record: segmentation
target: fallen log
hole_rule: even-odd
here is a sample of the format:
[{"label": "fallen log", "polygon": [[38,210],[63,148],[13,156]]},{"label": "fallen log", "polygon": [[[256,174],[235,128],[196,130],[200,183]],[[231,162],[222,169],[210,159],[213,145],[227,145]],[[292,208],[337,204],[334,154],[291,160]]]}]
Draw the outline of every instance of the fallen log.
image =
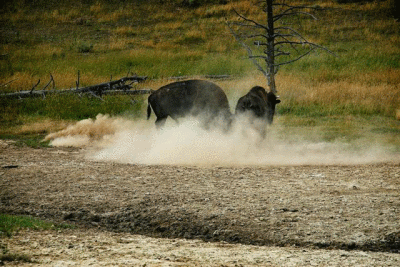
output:
[{"label": "fallen log", "polygon": [[45,98],[47,94],[83,94],[88,93],[100,97],[103,95],[116,94],[125,94],[130,95],[151,93],[151,89],[132,90],[132,84],[142,82],[148,78],[144,76],[134,76],[124,77],[120,79],[108,82],[98,84],[90,86],[59,90],[51,89],[53,90],[44,90],[49,85],[51,81],[54,81],[52,75],[50,82],[45,86],[43,90],[34,90],[39,84],[40,80],[34,85],[32,89],[28,90],[24,90],[17,92],[0,94],[0,97],[12,99],[16,98],[21,99],[31,97],[41,97]]},{"label": "fallen log", "polygon": [[[51,94],[60,94],[83,93],[94,93],[90,90],[80,90],[83,88],[79,88],[78,90],[74,89],[56,90],[47,90],[29,91],[29,90],[12,93],[0,94],[0,97],[11,99],[17,99],[41,97],[45,98],[46,95]],[[100,95],[118,95],[116,94],[124,95],[122,94],[128,95],[132,95],[149,94],[154,90],[150,89],[129,90],[127,89],[114,89],[110,90],[102,90]]]},{"label": "fallen log", "polygon": [[[142,82],[144,81],[148,78],[144,76],[142,77],[136,76],[132,76],[130,77],[125,77],[118,80],[103,83],[91,86],[80,88],[75,89],[76,93],[85,93],[90,91],[93,92],[97,92],[100,96],[102,93],[102,91],[115,89],[116,90],[129,90],[132,88],[131,84],[136,82]],[[130,84],[124,84],[129,81],[133,82]]]},{"label": "fallen log", "polygon": [[155,90],[149,89],[140,89],[136,90],[107,90],[103,92],[103,95],[114,95],[118,94],[133,95],[150,94],[150,93]]},{"label": "fallen log", "polygon": [[233,77],[230,75],[201,75],[199,76],[173,76],[168,78],[168,79],[173,80],[182,80],[196,78],[201,78],[210,79],[221,80],[230,79]]},{"label": "fallen log", "polygon": [[[55,82],[52,75],[50,74],[51,79],[44,87],[42,90],[34,90],[40,84],[40,80],[29,90],[24,90],[16,92],[0,94],[0,98],[17,99],[40,97],[44,98],[49,94],[90,94],[100,99],[102,95],[123,94],[128,95],[149,94],[154,90],[150,89],[131,90],[133,83],[138,83],[143,82],[148,78],[145,76],[139,76],[135,75],[131,76],[127,76],[116,80],[98,84],[84,87],[79,87],[80,79],[80,74],[78,70],[78,79],[76,83],[76,88],[55,90]],[[230,75],[203,75],[198,78],[215,79],[229,79],[233,77]],[[182,80],[191,78],[195,78],[192,76],[175,76],[168,79],[178,80]],[[53,89],[49,90],[45,90],[51,83],[53,81]],[[1,85],[4,86],[13,81]]]}]

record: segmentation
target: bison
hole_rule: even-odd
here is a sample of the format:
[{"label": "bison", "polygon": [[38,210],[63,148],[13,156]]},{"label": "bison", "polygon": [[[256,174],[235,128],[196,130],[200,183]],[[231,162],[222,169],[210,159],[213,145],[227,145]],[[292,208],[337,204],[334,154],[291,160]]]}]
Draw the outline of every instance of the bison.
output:
[{"label": "bison", "polygon": [[252,122],[255,121],[259,122],[256,127],[262,136],[265,137],[265,128],[266,124],[272,124],[275,111],[276,104],[281,102],[276,95],[272,92],[267,92],[263,87],[259,86],[255,86],[245,95],[240,98],[237,103],[235,110],[235,116],[239,116],[244,114],[248,114],[251,116]]},{"label": "bison", "polygon": [[229,128],[232,114],[231,114],[227,96],[221,88],[212,82],[204,80],[188,80],[171,83],[162,87],[157,90],[152,92],[148,98],[147,119],[150,119],[151,111],[153,110],[157,118],[155,123],[158,129],[163,126],[168,116],[177,121],[181,118],[188,116],[193,116],[199,118],[205,128],[210,128],[211,123],[222,122],[226,125],[222,126],[226,129]]}]

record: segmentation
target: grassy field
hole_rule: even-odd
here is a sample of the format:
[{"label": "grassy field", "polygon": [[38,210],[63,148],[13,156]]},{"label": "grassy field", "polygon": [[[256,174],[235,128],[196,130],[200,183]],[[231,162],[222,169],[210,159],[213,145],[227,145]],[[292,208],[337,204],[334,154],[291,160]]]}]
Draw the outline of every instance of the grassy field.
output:
[{"label": "grassy field", "polygon": [[[190,76],[228,74],[235,76],[233,80],[217,82],[228,93],[233,109],[238,97],[257,84],[266,86],[266,81],[246,57],[246,52],[235,40],[226,26],[226,20],[237,20],[234,10],[258,21],[265,21],[265,14],[251,1],[167,1],[77,1],[7,1],[1,10],[0,51],[2,55],[0,62],[0,92],[9,92],[30,89],[40,79],[39,90],[48,81],[50,72],[54,77],[56,89],[73,88],[80,70],[82,86],[108,81],[110,77],[119,78],[130,72],[149,77],[149,81],[137,88],[155,88],[168,82],[167,77],[186,75]],[[286,130],[291,127],[308,129],[317,128],[328,132],[323,139],[332,140],[346,136],[353,139],[360,135],[379,134],[381,138],[399,146],[400,125],[396,118],[396,111],[400,109],[400,24],[393,16],[393,1],[365,1],[361,3],[340,4],[336,1],[290,1],[299,5],[306,4],[327,9],[310,11],[319,19],[294,18],[288,22],[310,40],[326,47],[335,53],[337,57],[321,51],[281,68],[277,77],[277,86],[282,102],[278,107],[280,122]],[[44,134],[64,127],[68,122],[96,116],[98,113],[127,116],[134,119],[145,117],[144,109],[147,102],[145,97],[129,97],[109,96],[102,102],[94,98],[72,96],[68,97],[51,96],[44,99],[13,101],[0,99],[0,133],[3,138],[10,138],[16,135],[39,139]]]},{"label": "grassy field", "polygon": [[30,216],[17,216],[4,214],[0,214],[0,262],[4,264],[4,262],[33,262],[30,256],[26,254],[11,253],[6,245],[1,242],[2,238],[10,237],[16,232],[22,229],[43,230],[47,230],[51,229],[59,231],[63,229],[71,229],[75,226],[64,224],[55,224],[34,218]]}]

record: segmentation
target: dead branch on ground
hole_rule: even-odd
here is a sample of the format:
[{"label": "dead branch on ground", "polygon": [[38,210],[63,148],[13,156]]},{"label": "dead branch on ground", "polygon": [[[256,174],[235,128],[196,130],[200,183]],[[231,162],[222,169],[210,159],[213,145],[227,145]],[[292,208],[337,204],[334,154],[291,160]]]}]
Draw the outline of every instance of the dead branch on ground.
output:
[{"label": "dead branch on ground", "polygon": [[[121,78],[117,80],[111,81],[90,86],[83,87],[79,87],[80,79],[80,75],[78,71],[78,79],[76,82],[76,88],[57,90],[55,88],[55,82],[53,77],[50,73],[50,81],[44,86],[42,90],[34,90],[40,83],[40,78],[38,81],[30,90],[24,90],[17,92],[0,94],[0,97],[12,99],[20,99],[32,97],[41,97],[45,98],[49,94],[90,94],[96,97],[101,99],[101,95],[120,94],[131,95],[142,94],[146,94],[151,93],[152,89],[131,90],[133,88],[132,84],[137,83],[144,82],[148,77],[134,75]],[[53,89],[47,91],[46,88],[53,82]]]}]

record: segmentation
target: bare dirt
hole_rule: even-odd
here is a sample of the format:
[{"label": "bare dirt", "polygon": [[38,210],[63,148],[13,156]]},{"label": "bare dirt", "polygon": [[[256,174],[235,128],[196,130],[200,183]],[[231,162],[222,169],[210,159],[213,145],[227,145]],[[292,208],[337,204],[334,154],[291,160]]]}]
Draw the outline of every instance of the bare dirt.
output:
[{"label": "bare dirt", "polygon": [[209,266],[245,266],[252,265],[275,266],[364,266],[398,266],[400,260],[400,162],[396,160],[381,163],[344,165],[238,166],[152,165],[98,161],[88,158],[85,148],[40,148],[18,147],[9,142],[2,140],[0,144],[0,213],[26,214],[53,221],[76,224],[78,228],[74,230],[54,231],[21,231],[12,238],[4,240],[11,252],[22,252],[32,256],[34,260],[44,266],[86,265]]}]

